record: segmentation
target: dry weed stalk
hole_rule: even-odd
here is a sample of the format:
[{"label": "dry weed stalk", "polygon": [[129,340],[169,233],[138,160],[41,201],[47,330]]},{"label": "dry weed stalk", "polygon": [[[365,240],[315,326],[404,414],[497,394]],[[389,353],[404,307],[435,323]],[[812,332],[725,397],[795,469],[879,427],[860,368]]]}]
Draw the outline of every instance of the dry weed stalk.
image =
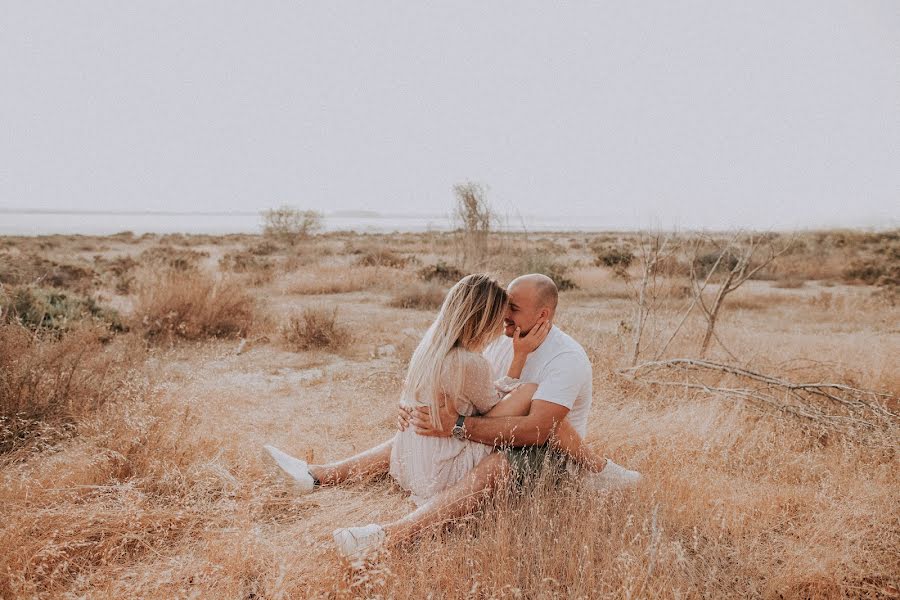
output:
[{"label": "dry weed stalk", "polygon": [[[640,233],[640,241],[638,245],[638,255],[641,267],[641,277],[640,282],[634,293],[635,302],[632,334],[633,338],[630,365],[635,365],[639,358],[644,331],[651,314],[655,307],[662,288],[660,284],[660,266],[672,256],[675,250],[675,245],[672,237],[658,232],[653,234]],[[621,273],[626,277],[626,282],[631,283],[626,273],[623,269]]]}]

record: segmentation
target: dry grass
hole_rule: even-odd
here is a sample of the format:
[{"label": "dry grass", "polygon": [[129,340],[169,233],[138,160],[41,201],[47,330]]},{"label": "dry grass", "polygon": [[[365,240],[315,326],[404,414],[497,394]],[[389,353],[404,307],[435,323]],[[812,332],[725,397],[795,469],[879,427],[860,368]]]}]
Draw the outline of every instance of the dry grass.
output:
[{"label": "dry grass", "polygon": [[396,270],[377,267],[341,266],[326,265],[303,269],[282,283],[284,289],[288,294],[307,295],[338,294],[356,292],[365,290],[382,289],[386,283],[396,279]]},{"label": "dry grass", "polygon": [[[106,344],[73,333],[40,339],[4,328],[0,348],[0,380],[40,380],[16,407],[36,405],[35,416],[52,421],[57,406],[74,429],[46,444],[22,444],[0,457],[0,597],[400,598],[890,598],[900,596],[900,504],[900,467],[896,429],[856,438],[759,411],[753,407],[703,392],[630,381],[612,373],[628,361],[631,333],[616,329],[632,315],[628,286],[608,268],[593,266],[592,238],[523,239],[499,235],[492,242],[511,254],[542,247],[565,265],[580,290],[563,293],[558,323],[584,344],[594,365],[594,400],[588,438],[599,451],[645,474],[646,484],[631,493],[602,498],[569,481],[521,497],[500,494],[483,513],[426,536],[385,556],[364,574],[353,573],[337,558],[328,541],[333,528],[398,518],[412,506],[387,480],[297,496],[276,481],[258,455],[261,444],[271,442],[301,456],[327,462],[369,447],[391,435],[407,351],[296,353],[263,342],[236,356],[233,343],[204,338],[255,331],[259,313],[245,308],[265,297],[286,315],[298,310],[296,294],[367,292],[330,297],[308,325],[301,312],[296,319],[298,347],[329,349],[336,331],[350,326],[365,339],[366,350],[417,341],[431,315],[385,305],[419,279],[416,268],[353,267],[356,256],[324,254],[292,273],[249,291],[202,274],[141,274],[134,306],[123,311],[132,322],[165,323],[157,335],[178,337],[181,329],[202,342],[151,352],[150,359],[121,386],[124,370],[107,362],[124,356],[118,335]],[[784,287],[752,281],[723,316],[718,334],[743,365],[798,380],[832,380],[899,394],[897,309],[866,286]],[[839,266],[855,254],[875,255],[882,238],[808,234],[809,247],[789,257],[783,269],[802,282],[813,268],[812,252]],[[122,235],[120,239],[30,239],[13,244],[12,251],[64,253],[77,244],[140,252],[159,240]],[[438,262],[452,245],[452,237],[402,234],[380,243]],[[678,322],[684,296],[668,303],[646,336],[649,354]],[[210,258],[251,247],[258,238],[171,238],[167,242],[219,248]],[[702,319],[694,314],[667,355],[691,355],[702,331]],[[329,235],[322,243],[338,248],[361,237]],[[683,279],[666,280],[666,294],[677,296]],[[70,376],[74,410],[60,397]],[[622,245],[628,234],[610,234],[601,243]],[[573,251],[558,254],[559,239]]]},{"label": "dry grass", "polygon": [[149,340],[161,340],[170,342],[177,338],[189,340],[218,337],[245,337],[261,327],[265,322],[256,299],[237,281],[225,279],[219,280],[201,272],[186,272],[175,270],[167,270],[160,272],[148,272],[140,284],[135,311],[135,319]]},{"label": "dry grass", "polygon": [[0,455],[30,444],[38,434],[50,434],[50,440],[63,429],[95,411],[109,400],[120,396],[129,379],[134,378],[143,360],[143,349],[133,338],[120,336],[110,340],[110,330],[104,325],[85,323],[65,332],[36,332],[18,324],[0,324]]}]

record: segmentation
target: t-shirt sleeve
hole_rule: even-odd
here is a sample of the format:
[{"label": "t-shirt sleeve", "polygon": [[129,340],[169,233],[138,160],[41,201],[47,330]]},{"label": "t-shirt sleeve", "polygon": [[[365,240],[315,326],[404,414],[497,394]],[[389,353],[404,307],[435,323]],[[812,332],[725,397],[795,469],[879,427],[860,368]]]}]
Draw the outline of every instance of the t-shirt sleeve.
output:
[{"label": "t-shirt sleeve", "polygon": [[579,394],[585,385],[591,378],[591,372],[590,363],[582,356],[572,352],[562,354],[550,360],[538,376],[538,388],[533,396],[533,400],[540,400],[554,403],[572,409]]},{"label": "t-shirt sleeve", "polygon": [[490,363],[483,357],[479,355],[473,355],[466,361],[465,376],[465,382],[463,393],[466,399],[475,409],[479,414],[483,414],[491,409],[500,399],[494,386],[491,367]]}]

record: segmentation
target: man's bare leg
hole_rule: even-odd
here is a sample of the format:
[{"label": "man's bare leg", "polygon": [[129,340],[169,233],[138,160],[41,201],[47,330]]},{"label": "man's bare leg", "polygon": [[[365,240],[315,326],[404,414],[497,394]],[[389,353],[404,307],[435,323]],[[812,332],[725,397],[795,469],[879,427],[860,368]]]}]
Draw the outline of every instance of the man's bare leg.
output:
[{"label": "man's bare leg", "polygon": [[370,449],[346,459],[331,463],[320,465],[308,465],[309,473],[322,485],[334,485],[345,482],[358,481],[371,477],[388,473],[394,437]]},{"label": "man's bare leg", "polygon": [[494,452],[486,457],[468,474],[462,480],[433,498],[413,512],[398,520],[383,526],[389,544],[395,544],[419,535],[427,529],[474,512],[499,487],[506,484],[509,479],[511,469],[505,454]]}]

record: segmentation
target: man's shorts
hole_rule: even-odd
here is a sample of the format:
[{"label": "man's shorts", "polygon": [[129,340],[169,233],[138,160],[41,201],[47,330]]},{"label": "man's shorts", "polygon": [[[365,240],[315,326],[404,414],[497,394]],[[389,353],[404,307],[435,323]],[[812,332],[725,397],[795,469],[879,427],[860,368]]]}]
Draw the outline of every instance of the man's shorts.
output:
[{"label": "man's shorts", "polygon": [[557,450],[547,445],[536,446],[506,447],[501,450],[507,457],[512,470],[513,480],[517,487],[522,488],[528,483],[538,481],[543,475],[552,478],[553,484],[557,482],[569,471],[569,464],[568,457]]}]

